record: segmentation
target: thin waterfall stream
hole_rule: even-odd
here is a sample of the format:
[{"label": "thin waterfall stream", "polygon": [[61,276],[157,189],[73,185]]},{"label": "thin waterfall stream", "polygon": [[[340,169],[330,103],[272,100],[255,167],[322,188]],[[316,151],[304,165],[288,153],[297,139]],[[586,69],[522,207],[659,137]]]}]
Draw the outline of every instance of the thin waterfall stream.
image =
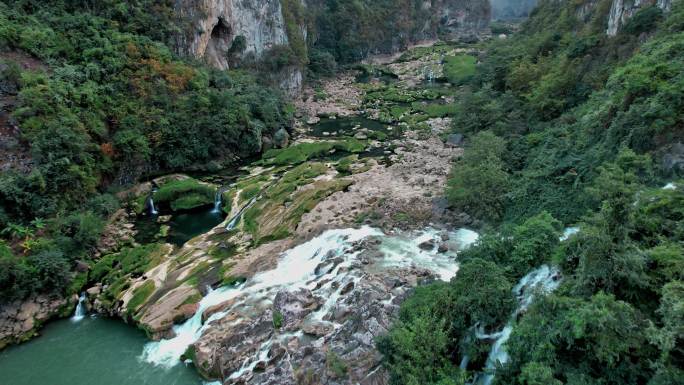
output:
[{"label": "thin waterfall stream", "polygon": [[79,297],[77,305],[74,314],[70,319],[74,322],[78,322],[85,318],[87,312],[85,304],[87,297],[85,292],[83,292]]}]

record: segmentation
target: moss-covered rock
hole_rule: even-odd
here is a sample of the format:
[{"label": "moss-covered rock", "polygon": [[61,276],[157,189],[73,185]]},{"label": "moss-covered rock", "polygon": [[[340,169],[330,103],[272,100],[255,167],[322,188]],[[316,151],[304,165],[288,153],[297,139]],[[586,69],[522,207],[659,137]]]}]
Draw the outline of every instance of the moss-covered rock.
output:
[{"label": "moss-covered rock", "polygon": [[192,178],[185,178],[187,179],[173,180],[164,184],[154,193],[153,198],[158,207],[167,207],[174,211],[183,211],[211,205],[214,203],[216,192],[216,186],[200,182]]}]

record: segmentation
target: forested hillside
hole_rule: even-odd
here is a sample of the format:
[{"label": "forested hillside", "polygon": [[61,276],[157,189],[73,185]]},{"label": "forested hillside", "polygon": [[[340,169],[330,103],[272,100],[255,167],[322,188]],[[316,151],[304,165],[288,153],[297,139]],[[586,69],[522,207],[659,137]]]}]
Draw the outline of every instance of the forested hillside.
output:
[{"label": "forested hillside", "polygon": [[3,108],[8,119],[2,121],[2,129],[14,133],[3,145],[3,151],[21,154],[29,160],[22,170],[12,166],[0,176],[0,228],[4,228],[4,241],[0,241],[0,302],[25,296],[35,291],[63,291],[70,279],[70,271],[78,259],[87,258],[97,242],[106,218],[120,205],[113,194],[121,187],[160,173],[224,165],[262,151],[262,137],[271,137],[278,129],[289,125],[292,112],[277,91],[262,86],[248,73],[219,71],[175,56],[166,44],[175,28],[181,28],[173,16],[170,2],[142,1],[10,1],[0,3],[0,81],[3,93]]},{"label": "forested hillside", "polygon": [[[489,44],[482,55],[475,79],[457,100],[453,130],[469,137],[465,154],[454,166],[447,195],[454,206],[487,221],[489,230],[475,246],[460,255],[460,273],[448,284],[438,283],[422,287],[401,307],[400,319],[388,336],[378,342],[394,384],[463,384],[484,371],[496,332],[512,321],[512,334],[506,344],[509,360],[495,371],[494,384],[681,384],[684,377],[684,312],[684,248],[684,196],[682,186],[681,142],[684,135],[684,6],[675,1],[669,14],[654,6],[639,10],[614,38],[605,35],[611,1],[569,2],[543,1],[514,37]],[[559,267],[559,288],[547,295],[538,295],[528,309],[517,312],[512,289],[522,277],[543,264]],[[579,233],[561,238],[564,226],[575,226]]]}]

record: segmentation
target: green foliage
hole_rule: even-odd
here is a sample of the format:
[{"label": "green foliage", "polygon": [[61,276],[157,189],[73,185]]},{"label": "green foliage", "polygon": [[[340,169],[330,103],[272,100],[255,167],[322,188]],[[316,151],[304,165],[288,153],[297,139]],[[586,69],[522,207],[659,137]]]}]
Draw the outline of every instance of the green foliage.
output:
[{"label": "green foliage", "polygon": [[302,3],[298,0],[280,0],[281,4],[283,17],[285,22],[285,26],[288,37],[288,43],[294,54],[298,59],[300,63],[305,64],[308,62],[307,42],[306,42],[304,34],[302,30],[302,26],[306,26],[308,22],[306,19],[305,9]]},{"label": "green foliage", "polygon": [[455,56],[445,56],[443,66],[444,75],[451,84],[460,85],[467,83],[474,77],[476,70],[476,64],[477,60],[475,57],[468,55],[459,55]]},{"label": "green foliage", "polygon": [[309,53],[308,78],[311,78],[315,79],[321,77],[329,77],[334,75],[337,71],[337,63],[334,56],[330,53],[326,51],[316,49],[312,49]]},{"label": "green foliage", "polygon": [[[257,84],[255,77],[245,72],[213,70],[198,63],[179,60],[165,44],[186,32],[189,24],[174,12],[175,3],[167,0],[50,1],[21,0],[0,3],[0,51],[16,51],[19,62],[24,54],[30,58],[31,66],[20,66],[11,59],[0,75],[13,99],[11,114],[21,128],[18,146],[30,154],[32,162],[29,174],[10,170],[0,175],[0,221],[3,227],[9,223],[25,226],[36,217],[44,218],[49,226],[28,239],[36,242],[42,239],[71,260],[87,257],[102,229],[103,220],[117,209],[118,204],[112,196],[100,194],[138,181],[150,173],[156,174],[192,168],[197,169],[212,161],[228,162],[260,152],[262,136],[270,136],[290,122],[292,112],[278,92]],[[168,202],[177,210],[193,208],[205,202],[204,192]]]},{"label": "green foliage", "polygon": [[474,136],[462,159],[455,165],[448,183],[447,197],[451,205],[478,217],[495,221],[500,219],[504,212],[505,195],[509,187],[508,175],[503,169],[503,164],[501,158],[504,148],[504,141],[490,132],[485,131]]},{"label": "green foliage", "polygon": [[70,274],[70,265],[66,257],[60,251],[44,251],[29,257],[27,262],[34,270],[35,278],[39,284],[37,291],[52,292],[60,292],[65,289],[69,282]]},{"label": "green foliage", "polygon": [[461,346],[460,341],[476,325],[489,329],[501,325],[509,316],[515,301],[511,293],[512,286],[505,276],[503,270],[493,262],[477,259],[473,259],[463,264],[457,276],[448,284],[440,282],[417,288],[414,294],[403,303],[400,311],[399,318],[388,334],[378,339],[377,346],[384,356],[384,364],[390,372],[392,384],[441,384],[451,380],[458,384],[464,384],[466,378],[450,357],[466,351],[470,353],[476,348],[471,343]]},{"label": "green foliage", "polygon": [[332,378],[340,378],[338,379],[345,378],[347,375],[348,367],[344,362],[337,354],[330,350],[326,353],[326,368],[333,374]]},{"label": "green foliage", "polygon": [[622,28],[625,33],[633,34],[636,35],[653,30],[663,17],[663,12],[658,6],[654,5],[645,7],[637,11],[627,22]]},{"label": "green foliage", "polygon": [[[410,41],[427,34],[436,35],[436,23],[432,23],[430,10],[424,8],[422,1],[416,0],[401,1],[389,0],[363,0],[357,1],[331,0],[323,2],[308,4],[313,14],[314,29],[316,34],[314,47],[332,53],[338,63],[350,63],[357,62],[374,52],[388,52],[399,46],[406,46]],[[425,24],[429,25],[429,30],[425,30]]]},{"label": "green foliage", "polygon": [[273,327],[276,329],[280,329],[282,326],[284,321],[284,317],[282,313],[278,311],[274,311],[273,314],[272,319]]},{"label": "green foliage", "polygon": [[[544,376],[549,380],[563,383],[580,380],[586,383],[621,384],[630,383],[646,383],[651,372],[648,368],[648,359],[653,357],[654,350],[648,346],[644,331],[648,324],[638,312],[627,303],[615,300],[612,296],[600,293],[587,300],[551,296],[540,300],[528,313],[515,328],[509,342],[510,364],[504,367],[502,375],[503,379],[514,378],[519,372],[526,371],[524,377],[530,378],[530,364],[525,365],[527,371],[521,367],[521,363],[534,362],[537,369],[535,376]],[[544,369],[539,373],[540,365]]]},{"label": "green foliage", "polygon": [[[418,289],[402,306],[399,319],[378,344],[394,383],[433,383],[444,366],[452,369],[466,354],[470,359],[467,370],[482,371],[490,346],[467,331],[480,319],[489,319],[487,330],[498,330],[514,305],[505,302],[504,289],[540,264],[556,263],[562,271],[560,287],[552,294],[535,295],[532,305],[512,319],[513,332],[505,347],[511,359],[496,369],[494,384],[650,384],[680,384],[684,369],[682,317],[683,291],[684,192],[676,182],[673,189],[663,189],[664,182],[681,177],[663,159],[674,143],[681,141],[683,102],[684,5],[676,2],[667,14],[648,6],[637,12],[616,37],[605,36],[605,23],[612,2],[541,2],[520,32],[509,39],[489,43],[469,87],[456,101],[453,129],[472,138],[461,160],[455,163],[447,190],[451,204],[490,223],[476,244],[458,255],[461,270],[448,286],[442,282]],[[578,234],[559,242],[560,229],[569,223],[580,228]],[[486,194],[491,185],[498,194]],[[461,281],[464,288],[450,290]]]}]

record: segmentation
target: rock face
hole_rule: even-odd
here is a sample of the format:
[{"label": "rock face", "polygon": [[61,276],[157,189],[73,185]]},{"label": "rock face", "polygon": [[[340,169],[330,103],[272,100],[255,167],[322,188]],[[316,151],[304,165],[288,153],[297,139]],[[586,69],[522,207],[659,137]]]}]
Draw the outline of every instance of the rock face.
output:
[{"label": "rock face", "polygon": [[18,301],[4,305],[0,309],[0,349],[9,344],[16,343],[26,340],[34,335],[38,326],[54,316],[68,303],[67,299],[60,297],[50,297],[42,295],[23,301]]},{"label": "rock face", "polygon": [[672,0],[613,0],[611,7],[606,34],[610,36],[615,36],[623,25],[638,11],[643,8],[654,5],[666,12],[671,10]]},{"label": "rock face", "polygon": [[[388,384],[387,374],[381,366],[381,356],[376,347],[376,337],[386,334],[396,316],[401,303],[419,283],[447,276],[435,269],[436,260],[455,274],[455,251],[449,257],[434,250],[437,244],[450,241],[450,235],[436,231],[403,234],[386,243],[380,232],[367,233],[376,235],[361,239],[356,238],[364,229],[352,230],[333,230],[292,249],[280,260],[277,270],[269,270],[255,276],[242,287],[239,294],[228,297],[224,303],[204,311],[205,326],[199,339],[192,344],[196,368],[207,378],[222,378],[222,384],[282,385],[291,384]],[[401,257],[399,263],[393,250],[409,251],[416,259]],[[419,251],[419,245],[428,240],[432,246],[429,251]],[[302,281],[291,281],[292,274],[301,275]]]},{"label": "rock face", "polygon": [[424,2],[424,7],[432,12],[438,17],[439,23],[439,29],[444,38],[455,38],[467,35],[474,35],[488,27],[491,17],[491,6],[489,1],[471,0],[443,0],[439,1]]},{"label": "rock face", "polygon": [[506,20],[527,17],[535,6],[537,5],[537,0],[491,0],[492,12],[492,18],[496,20]]},{"label": "rock face", "polygon": [[288,40],[280,0],[182,0],[177,2],[176,9],[181,17],[190,21],[190,27],[187,33],[179,36],[177,44],[180,53],[198,58],[204,58],[208,64],[221,69],[229,68],[228,56],[232,53],[238,54],[242,57],[252,56],[257,59],[266,51],[275,46],[288,44]]}]

